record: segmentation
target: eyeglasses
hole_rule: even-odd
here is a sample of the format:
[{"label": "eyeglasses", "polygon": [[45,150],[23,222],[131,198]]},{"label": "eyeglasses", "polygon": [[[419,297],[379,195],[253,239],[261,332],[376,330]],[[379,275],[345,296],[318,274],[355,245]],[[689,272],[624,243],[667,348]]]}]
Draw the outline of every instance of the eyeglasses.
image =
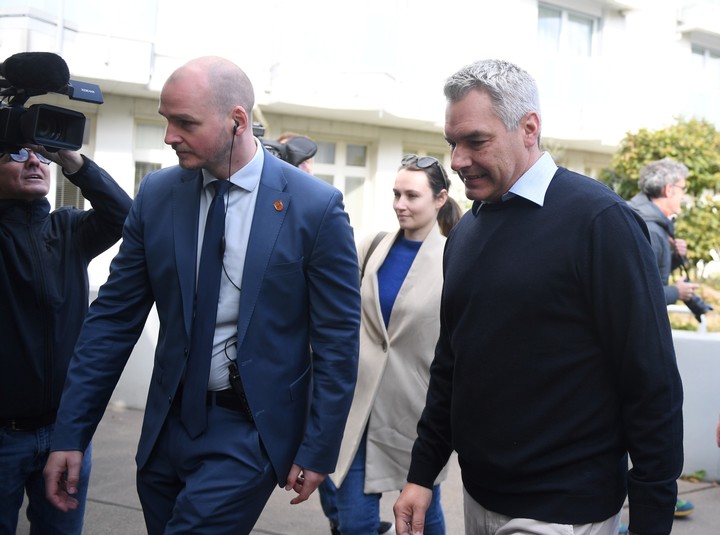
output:
[{"label": "eyeglasses", "polygon": [[684,192],[686,192],[686,187],[688,186],[684,185],[681,186],[677,184],[672,184],[672,187],[677,188],[683,191]]},{"label": "eyeglasses", "polygon": [[449,191],[449,181],[445,170],[437,158],[430,156],[419,156],[415,154],[408,154],[403,157],[401,161],[401,166],[406,167],[413,164],[420,169],[426,169],[432,167],[433,165],[437,165],[443,178],[445,189]]},{"label": "eyeglasses", "polygon": [[30,149],[22,148],[16,153],[7,153],[10,158],[14,161],[20,163],[27,162],[30,157],[30,154],[33,153],[41,163],[48,165],[52,162],[50,160],[38,153]]}]

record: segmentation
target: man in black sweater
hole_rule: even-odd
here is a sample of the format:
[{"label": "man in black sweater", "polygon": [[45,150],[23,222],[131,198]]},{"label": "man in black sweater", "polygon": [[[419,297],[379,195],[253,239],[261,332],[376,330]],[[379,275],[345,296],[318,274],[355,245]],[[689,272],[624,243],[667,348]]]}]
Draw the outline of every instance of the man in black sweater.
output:
[{"label": "man in black sweater", "polygon": [[[464,485],[466,534],[617,534],[623,502],[629,494],[631,531],[640,535],[669,535],[682,465],[682,387],[676,363],[661,282],[644,222],[623,200],[599,182],[556,166],[550,155],[539,150],[541,124],[536,83],[525,71],[507,62],[491,60],[470,64],[448,79],[445,134],[452,151],[452,168],[459,174],[474,205],[448,237],[444,259],[444,288],[441,306],[441,330],[407,484],[394,507],[400,535],[422,533],[424,513],[430,500],[432,483],[453,450],[457,451]],[[634,468],[628,471],[628,452]]]}]

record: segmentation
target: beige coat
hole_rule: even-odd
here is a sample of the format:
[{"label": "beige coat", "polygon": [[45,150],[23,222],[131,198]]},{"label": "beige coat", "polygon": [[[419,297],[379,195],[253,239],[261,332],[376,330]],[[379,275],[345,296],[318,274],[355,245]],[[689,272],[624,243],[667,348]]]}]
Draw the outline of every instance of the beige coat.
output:
[{"label": "beige coat", "polygon": [[[361,286],[362,313],[361,317],[359,369],[353,402],[347,422],[336,470],[330,477],[337,486],[341,485],[353,460],[366,425],[368,429],[365,488],[365,493],[376,493],[402,489],[405,483],[410,463],[412,447],[417,435],[416,426],[424,406],[429,379],[429,369],[439,333],[439,309],[442,284],[442,257],[445,240],[436,224],[421,246],[400,289],[393,307],[388,332],[385,327],[379,303],[377,272],[384,261],[398,233],[389,233],[383,238],[369,258]],[[358,254],[361,266],[373,236],[361,243]],[[443,481],[447,474],[447,466],[435,482]]]}]

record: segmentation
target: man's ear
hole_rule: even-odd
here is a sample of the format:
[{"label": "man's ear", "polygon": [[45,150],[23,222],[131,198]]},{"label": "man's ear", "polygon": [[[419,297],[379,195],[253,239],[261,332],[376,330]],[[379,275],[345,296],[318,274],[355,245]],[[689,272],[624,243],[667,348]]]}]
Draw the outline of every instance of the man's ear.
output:
[{"label": "man's ear", "polygon": [[532,146],[537,146],[540,134],[540,118],[537,112],[529,112],[521,121],[520,128],[523,129],[525,140],[525,145],[529,147]]},{"label": "man's ear", "polygon": [[244,131],[249,126],[248,119],[248,115],[246,111],[241,106],[237,106],[232,110],[233,128],[232,132],[234,136],[238,130]]}]

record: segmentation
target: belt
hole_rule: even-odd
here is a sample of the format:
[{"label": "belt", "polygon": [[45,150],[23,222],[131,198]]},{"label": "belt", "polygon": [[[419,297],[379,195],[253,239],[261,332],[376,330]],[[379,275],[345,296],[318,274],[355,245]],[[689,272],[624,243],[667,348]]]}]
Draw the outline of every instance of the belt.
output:
[{"label": "belt", "polygon": [[240,396],[231,388],[218,391],[208,391],[206,401],[209,406],[215,405],[216,406],[240,412],[251,421],[253,421],[252,413],[251,412],[244,393]]},{"label": "belt", "polygon": [[0,419],[0,427],[9,429],[13,431],[27,432],[36,430],[54,423],[56,418],[56,412],[52,412],[38,417],[27,418],[5,419]]},{"label": "belt", "polygon": [[[231,387],[220,391],[207,391],[206,402],[208,406],[216,406],[239,412],[245,416],[250,421],[254,421],[244,391],[240,397]],[[183,384],[181,383],[178,388],[174,400],[178,405],[182,402]]]}]

